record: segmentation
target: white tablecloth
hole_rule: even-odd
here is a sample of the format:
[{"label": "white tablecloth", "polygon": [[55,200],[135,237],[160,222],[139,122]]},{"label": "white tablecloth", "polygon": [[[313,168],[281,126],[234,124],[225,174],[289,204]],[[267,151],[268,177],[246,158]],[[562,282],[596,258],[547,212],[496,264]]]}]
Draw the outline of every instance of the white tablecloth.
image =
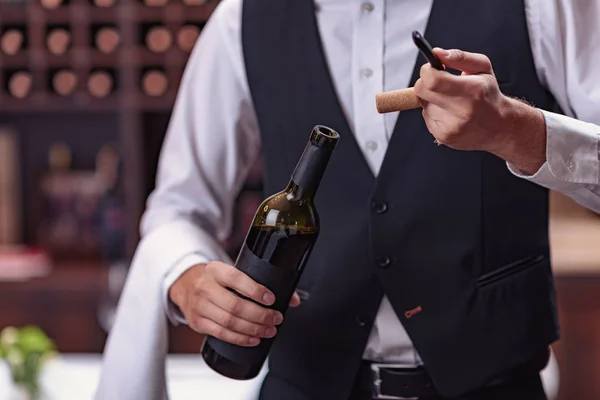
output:
[{"label": "white tablecloth", "polygon": [[[174,400],[256,400],[259,386],[264,376],[265,370],[256,379],[249,381],[237,381],[225,378],[209,369],[203,361],[200,355],[170,355],[167,361],[167,375],[170,398]],[[44,390],[44,400],[91,400],[98,382],[102,356],[94,354],[67,354],[59,357],[48,363],[41,377],[42,386]],[[0,362],[0,400],[12,400],[12,388],[8,368]]]},{"label": "white tablecloth", "polygon": [[[250,381],[237,381],[225,378],[211,370],[203,361],[201,355],[184,355],[169,355],[167,362],[167,375],[170,400],[255,400],[266,369],[256,378]],[[44,370],[41,379],[45,395],[44,400],[92,400],[95,389],[98,382],[101,364],[101,356],[96,354],[67,354],[59,357],[48,363]],[[559,369],[553,354],[550,363],[542,373],[545,388],[550,400],[555,399],[558,391],[559,381]],[[0,362],[0,400],[14,400],[11,396],[11,383],[8,368]]]}]

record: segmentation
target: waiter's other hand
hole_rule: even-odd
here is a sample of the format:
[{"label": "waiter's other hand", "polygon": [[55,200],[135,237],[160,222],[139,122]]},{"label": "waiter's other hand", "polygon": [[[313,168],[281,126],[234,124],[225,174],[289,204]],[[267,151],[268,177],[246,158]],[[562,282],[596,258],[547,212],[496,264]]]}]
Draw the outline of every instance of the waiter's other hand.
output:
[{"label": "waiter's other hand", "polygon": [[[231,288],[241,294],[267,306],[272,305],[275,300],[273,293],[231,265],[219,262],[211,262],[207,264],[199,264],[189,269],[174,282],[169,291],[170,298],[181,310],[191,328],[202,334],[207,334],[236,345],[245,346],[255,346],[260,343],[260,338],[272,338],[277,332],[276,326],[283,322],[283,316],[280,312],[263,307],[252,302],[241,298],[226,288]],[[295,293],[290,303],[291,306],[297,306],[301,301]]]},{"label": "waiter's other hand", "polygon": [[429,130],[438,143],[459,150],[480,150],[490,152],[512,163],[520,169],[529,173],[534,173],[545,163],[546,130],[543,116],[540,111],[520,101],[503,95],[500,90],[489,58],[482,54],[471,53],[459,50],[445,50],[437,48],[433,50],[445,66],[463,72],[460,76],[434,69],[428,62],[420,69],[420,78],[414,86],[415,92],[421,100],[424,120]]}]

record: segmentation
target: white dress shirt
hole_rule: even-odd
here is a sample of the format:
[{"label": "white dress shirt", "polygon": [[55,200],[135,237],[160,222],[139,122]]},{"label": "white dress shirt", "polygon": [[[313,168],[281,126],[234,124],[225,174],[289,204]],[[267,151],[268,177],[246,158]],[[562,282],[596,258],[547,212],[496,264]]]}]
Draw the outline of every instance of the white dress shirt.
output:
[{"label": "white dress shirt", "polygon": [[[131,387],[133,378],[124,373],[130,369],[137,383],[144,376],[160,386],[164,379],[165,313],[173,323],[184,321],[168,298],[168,288],[187,269],[196,264],[216,260],[231,262],[219,243],[228,236],[231,226],[234,201],[248,170],[260,150],[260,136],[246,78],[241,42],[241,0],[223,0],[205,27],[189,59],[160,157],[156,189],[151,195],[141,224],[142,239],[134,258],[105,352],[105,366],[98,399],[110,393],[118,393],[120,399],[157,398],[149,388],[140,388],[148,397],[137,397]],[[525,0],[526,14],[535,64],[539,79],[550,90],[570,118],[544,111],[548,133],[547,162],[534,176],[527,176],[508,166],[513,173],[549,188],[562,191],[584,205],[600,212],[599,162],[598,153],[600,125],[600,37],[600,3],[596,0]],[[375,109],[374,100],[377,92],[408,87],[413,67],[418,52],[411,40],[411,30],[425,31],[433,0],[317,0],[317,20],[328,63],[340,101],[365,158],[375,175],[380,169],[398,114],[379,115]],[[366,359],[419,364],[420,359],[388,300],[384,296],[364,353]],[[142,355],[148,358],[145,363],[126,359]],[[120,362],[120,373],[110,371]]]}]

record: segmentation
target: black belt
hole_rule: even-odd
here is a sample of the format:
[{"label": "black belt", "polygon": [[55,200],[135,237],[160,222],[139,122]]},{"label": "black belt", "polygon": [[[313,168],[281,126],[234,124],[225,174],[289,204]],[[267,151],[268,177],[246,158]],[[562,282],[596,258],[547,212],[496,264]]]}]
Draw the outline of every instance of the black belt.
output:
[{"label": "black belt", "polygon": [[[363,361],[357,376],[359,386],[371,391],[374,399],[400,400],[439,395],[425,368],[398,364],[375,363]],[[538,374],[546,365],[549,359],[549,350],[547,349],[534,356],[531,360],[512,370],[495,378],[488,383],[484,387],[500,385],[527,376]]]}]

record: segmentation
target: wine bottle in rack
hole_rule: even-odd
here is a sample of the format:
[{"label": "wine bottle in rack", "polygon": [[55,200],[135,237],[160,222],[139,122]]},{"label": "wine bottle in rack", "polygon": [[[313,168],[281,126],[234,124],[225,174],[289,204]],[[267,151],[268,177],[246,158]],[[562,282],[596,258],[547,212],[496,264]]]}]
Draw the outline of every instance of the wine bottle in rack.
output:
[{"label": "wine bottle in rack", "polygon": [[173,42],[173,36],[171,32],[164,26],[159,24],[149,24],[143,26],[145,42],[146,47],[153,52],[157,53],[161,53],[165,52],[172,46]]},{"label": "wine bottle in rack", "polygon": [[50,9],[55,9],[66,3],[65,0],[40,0],[40,4],[45,8]]},{"label": "wine bottle in rack", "polygon": [[51,72],[51,78],[50,82],[52,91],[61,96],[68,96],[72,95],[75,91],[77,87],[78,82],[78,78],[75,72],[68,68],[64,68],[52,71]]},{"label": "wine bottle in rack", "polygon": [[184,5],[193,6],[197,6],[202,5],[206,3],[206,0],[183,0]]},{"label": "wine bottle in rack", "polygon": [[87,89],[91,96],[98,98],[104,98],[113,92],[115,88],[116,83],[115,77],[115,73],[113,70],[103,69],[99,69],[91,72],[88,78],[87,85]]},{"label": "wine bottle in rack", "polygon": [[146,95],[154,97],[158,97],[164,95],[168,88],[168,80],[164,72],[161,68],[146,68],[142,73],[142,83],[141,81],[142,90]]},{"label": "wine bottle in rack", "polygon": [[118,48],[120,44],[121,38],[119,32],[115,26],[107,25],[101,25],[99,26],[96,25],[92,26],[93,42],[96,49],[105,54],[110,54],[115,52]]},{"label": "wine bottle in rack", "polygon": [[93,0],[93,2],[94,6],[99,7],[106,8],[114,6],[116,2],[116,0]]},{"label": "wine bottle in rack", "polygon": [[6,71],[5,75],[7,78],[7,85],[8,93],[13,97],[17,99],[22,99],[26,98],[29,94],[32,88],[33,82],[32,76],[30,72],[26,70],[17,70],[13,71]]},{"label": "wine bottle in rack", "polygon": [[200,32],[200,27],[192,23],[185,23],[178,31],[176,41],[177,41],[177,45],[182,51],[187,52],[191,52],[199,36]]},{"label": "wine bottle in rack", "polygon": [[60,55],[66,53],[70,46],[72,40],[72,36],[68,25],[58,26],[53,26],[51,25],[47,27],[46,44],[47,47],[50,52],[55,55]]},{"label": "wine bottle in rack", "polygon": [[9,55],[14,55],[26,48],[26,30],[25,26],[17,26],[13,27],[5,25],[0,32],[0,49],[4,54]]},{"label": "wine bottle in rack", "polygon": [[165,6],[168,2],[170,0],[143,0],[144,5],[151,7],[161,7]]}]

